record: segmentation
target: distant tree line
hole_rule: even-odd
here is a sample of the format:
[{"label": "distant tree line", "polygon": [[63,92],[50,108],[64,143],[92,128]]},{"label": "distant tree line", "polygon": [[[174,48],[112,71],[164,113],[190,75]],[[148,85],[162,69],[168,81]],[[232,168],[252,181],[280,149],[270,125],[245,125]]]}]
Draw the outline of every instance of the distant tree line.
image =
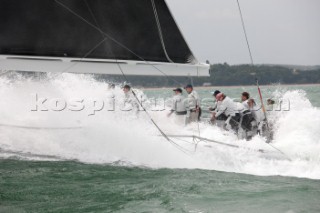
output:
[{"label": "distant tree line", "polygon": [[[272,84],[311,84],[320,83],[320,68],[302,71],[298,69],[275,65],[257,65],[253,66],[249,65],[229,65],[226,63],[222,64],[217,64],[211,65],[210,72],[210,77],[195,77],[191,78],[187,77],[144,76],[126,76],[129,83],[135,86],[148,87],[175,87],[191,83],[195,86],[211,85],[216,86],[226,86],[251,85],[255,84],[255,79],[258,78],[260,83],[265,85]],[[123,76],[109,76],[101,75],[96,77],[101,80],[123,83],[124,81]]]}]

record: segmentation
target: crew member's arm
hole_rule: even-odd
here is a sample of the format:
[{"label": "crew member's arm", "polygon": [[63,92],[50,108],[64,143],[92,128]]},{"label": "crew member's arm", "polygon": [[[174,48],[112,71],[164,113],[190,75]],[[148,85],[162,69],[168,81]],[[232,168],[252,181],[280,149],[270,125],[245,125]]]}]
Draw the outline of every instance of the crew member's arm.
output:
[{"label": "crew member's arm", "polygon": [[169,113],[168,112],[167,117],[169,117],[175,112],[172,108]]},{"label": "crew member's arm", "polygon": [[213,122],[216,120],[215,114],[217,113],[215,111],[214,113],[213,111],[212,116],[210,120]]},{"label": "crew member's arm", "polygon": [[227,107],[224,103],[221,103],[220,107],[219,108],[215,114],[215,116],[216,118],[226,111]]},{"label": "crew member's arm", "polygon": [[213,107],[209,107],[209,109],[208,110],[212,112],[214,112],[216,110],[217,106],[217,102],[215,102]]},{"label": "crew member's arm", "polygon": [[197,92],[194,92],[194,96],[196,104],[196,111],[199,111],[200,107],[200,98]]}]

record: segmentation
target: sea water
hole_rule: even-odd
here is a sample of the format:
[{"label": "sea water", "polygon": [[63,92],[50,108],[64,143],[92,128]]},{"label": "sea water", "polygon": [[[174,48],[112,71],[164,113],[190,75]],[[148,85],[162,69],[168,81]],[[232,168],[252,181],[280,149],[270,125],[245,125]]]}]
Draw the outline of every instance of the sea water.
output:
[{"label": "sea water", "polygon": [[[274,130],[274,139],[271,148],[260,136],[254,137],[252,141],[239,140],[231,133],[223,131],[204,122],[186,127],[176,125],[167,115],[168,111],[161,108],[161,100],[172,96],[172,88],[135,90],[149,110],[149,114],[164,133],[199,135],[210,139],[240,146],[241,148],[229,147],[198,141],[197,145],[177,140],[171,143],[164,139],[144,112],[135,113],[117,108],[121,103],[123,96],[121,85],[117,85],[114,91],[108,91],[108,83],[95,80],[92,76],[70,74],[54,75],[41,79],[27,78],[17,74],[0,77],[0,117],[0,212],[244,212],[320,212],[320,181],[320,89],[319,85],[290,86],[282,85],[262,86],[263,97],[279,100],[284,105],[268,112],[268,118]],[[230,87],[196,88],[202,98],[211,99],[210,91],[218,89],[233,98],[239,98],[241,92],[247,91],[259,102],[256,86],[249,87]],[[282,155],[282,158],[268,156],[256,151],[261,149]],[[117,98],[115,104],[109,101],[111,96]]]}]

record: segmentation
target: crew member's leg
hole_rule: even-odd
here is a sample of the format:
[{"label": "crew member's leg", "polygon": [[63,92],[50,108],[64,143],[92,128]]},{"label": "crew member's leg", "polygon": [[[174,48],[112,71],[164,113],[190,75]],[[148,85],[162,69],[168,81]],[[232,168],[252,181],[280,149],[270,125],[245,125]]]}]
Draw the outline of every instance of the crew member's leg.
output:
[{"label": "crew member's leg", "polygon": [[191,111],[188,118],[187,119],[187,124],[193,123],[194,122],[198,122],[199,120],[198,121],[199,117],[199,112],[197,112],[194,110],[192,111]]},{"label": "crew member's leg", "polygon": [[228,117],[231,118],[227,120],[229,120],[229,125],[230,125],[232,130],[233,130],[237,133],[239,127],[239,123],[241,118],[239,113],[235,113],[237,114],[234,116]]},{"label": "crew member's leg", "polygon": [[226,120],[229,118],[224,114],[222,114],[218,116],[215,120],[216,125],[221,128],[223,128],[226,122]]}]

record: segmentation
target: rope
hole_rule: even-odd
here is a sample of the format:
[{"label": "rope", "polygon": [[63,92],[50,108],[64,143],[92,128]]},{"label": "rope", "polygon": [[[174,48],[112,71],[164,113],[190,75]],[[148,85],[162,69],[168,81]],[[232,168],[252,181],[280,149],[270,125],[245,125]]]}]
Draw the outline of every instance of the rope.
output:
[{"label": "rope", "polygon": [[154,0],[151,0],[152,5],[154,14],[155,16],[156,21],[158,29],[159,36],[162,46],[164,52],[166,57],[169,62],[174,63],[170,58],[167,52],[165,44],[163,37],[161,26],[157,11],[156,6]]},{"label": "rope", "polygon": [[269,146],[278,151],[283,155],[290,161],[292,161],[292,159],[282,151],[278,148],[277,148],[269,143],[267,143]]}]

